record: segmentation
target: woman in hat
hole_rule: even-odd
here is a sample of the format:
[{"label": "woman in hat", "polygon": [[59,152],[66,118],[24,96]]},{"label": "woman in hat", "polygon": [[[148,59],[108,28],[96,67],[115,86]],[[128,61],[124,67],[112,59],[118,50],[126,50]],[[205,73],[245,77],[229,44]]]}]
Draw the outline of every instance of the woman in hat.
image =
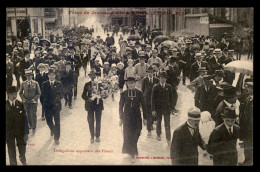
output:
[{"label": "woman in hat", "polygon": [[233,166],[237,165],[238,161],[238,157],[236,145],[237,145],[237,140],[239,137],[240,130],[239,126],[235,124],[235,123],[237,116],[235,110],[231,110],[227,106],[221,116],[224,122],[213,130],[210,136],[208,144],[207,149],[208,152],[213,155],[213,165],[216,166],[220,166],[218,165],[225,166],[229,165]]},{"label": "woman in hat", "polygon": [[135,88],[136,80],[134,77],[128,77],[126,81],[126,83],[128,87],[128,89],[122,92],[120,96],[119,107],[120,120],[119,125],[122,126],[123,124],[123,136],[124,140],[123,144],[122,153],[128,154],[131,156],[133,164],[135,161],[135,156],[138,155],[138,150],[137,145],[139,137],[141,133],[142,127],[142,119],[140,109],[140,105],[142,106],[143,112],[143,122],[145,126],[147,123],[146,119],[147,115],[147,113],[143,95],[142,91],[139,90]]}]

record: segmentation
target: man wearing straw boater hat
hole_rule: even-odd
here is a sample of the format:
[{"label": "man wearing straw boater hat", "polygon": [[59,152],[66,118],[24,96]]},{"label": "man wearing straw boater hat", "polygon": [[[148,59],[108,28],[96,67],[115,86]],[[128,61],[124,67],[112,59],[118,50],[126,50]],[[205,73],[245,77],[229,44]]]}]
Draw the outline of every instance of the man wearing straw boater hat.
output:
[{"label": "man wearing straw boater hat", "polygon": [[215,128],[210,135],[208,144],[207,149],[208,152],[213,155],[213,165],[216,166],[220,166],[218,165],[224,166],[229,165],[233,166],[237,165],[238,161],[238,155],[236,146],[237,144],[237,139],[239,138],[240,130],[239,126],[235,124],[235,123],[237,116],[235,110],[231,110],[230,108],[226,107],[224,111],[221,116],[222,116],[224,122],[220,125]]},{"label": "man wearing straw boater hat", "polygon": [[[51,131],[51,136],[55,135],[54,136],[54,140],[56,145],[60,144],[59,143],[60,133],[60,112],[62,107],[61,103],[61,99],[63,98],[63,87],[61,82],[56,80],[55,79],[56,75],[55,70],[54,70],[50,68],[48,72],[48,74],[49,80],[44,82],[43,81],[42,88],[43,104],[43,108],[45,109],[45,115],[47,124],[49,127]],[[54,119],[55,125],[53,122],[53,117]]]},{"label": "man wearing straw boater hat", "polygon": [[142,106],[143,112],[143,122],[145,126],[147,123],[147,112],[146,108],[143,94],[140,90],[135,88],[136,80],[134,77],[128,77],[126,81],[127,86],[127,90],[123,91],[121,94],[119,103],[119,107],[120,121],[119,123],[120,127],[123,123],[123,130],[124,140],[123,144],[122,153],[125,153],[130,155],[132,159],[132,163],[136,162],[135,161],[135,156],[138,155],[137,143],[142,129],[142,119],[140,109],[140,105]]},{"label": "man wearing straw boater hat", "polygon": [[34,135],[36,131],[37,117],[36,113],[37,111],[38,99],[39,99],[41,94],[41,90],[39,85],[37,81],[32,80],[33,76],[33,74],[32,70],[27,70],[26,68],[25,73],[27,80],[22,82],[19,92],[19,94],[24,103],[25,108],[26,112],[28,118],[29,126],[32,130],[32,132]]},{"label": "man wearing straw boater hat", "polygon": [[6,102],[6,140],[8,153],[9,157],[10,165],[17,165],[16,154],[16,150],[15,141],[19,151],[20,162],[21,161],[23,165],[27,165],[26,160],[25,154],[26,152],[26,143],[28,139],[29,129],[28,122],[26,114],[23,103],[18,100],[17,99],[17,88],[14,86],[12,86],[8,88],[7,89],[8,100]]},{"label": "man wearing straw boater hat", "polygon": [[[102,112],[104,109],[103,101],[100,95],[100,91],[101,84],[95,81],[94,81],[96,77],[96,72],[94,68],[93,68],[88,75],[91,79],[91,81],[87,82],[84,87],[82,95],[82,97],[85,101],[85,109],[88,113],[87,119],[88,121],[91,138],[89,142],[94,143],[94,136],[96,136],[96,142],[100,142],[100,136],[101,120]],[[96,133],[94,133],[94,123],[96,119]]]},{"label": "man wearing straw boater hat", "polygon": [[170,156],[172,159],[172,165],[188,165],[197,166],[198,164],[198,146],[200,146],[204,151],[206,148],[206,146],[199,132],[199,124],[201,116],[201,112],[198,108],[194,107],[188,110],[188,118],[186,122],[177,128],[175,130],[173,134],[170,151]]}]

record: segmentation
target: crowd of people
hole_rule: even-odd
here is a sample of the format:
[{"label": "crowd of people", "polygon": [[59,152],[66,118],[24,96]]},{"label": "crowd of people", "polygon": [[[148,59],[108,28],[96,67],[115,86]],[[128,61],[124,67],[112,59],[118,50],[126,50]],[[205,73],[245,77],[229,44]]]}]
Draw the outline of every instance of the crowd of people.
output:
[{"label": "crowd of people", "polygon": [[[26,38],[16,43],[11,40],[7,40],[6,51],[6,84],[8,99],[6,103],[6,138],[10,163],[12,165],[16,165],[15,139],[16,139],[21,161],[26,166],[25,150],[30,128],[33,135],[37,132],[37,108],[39,99],[42,106],[42,120],[46,120],[50,130],[50,135],[54,137],[55,144],[59,145],[60,131],[60,112],[62,108],[61,99],[65,99],[65,107],[73,108],[72,99],[76,100],[78,96],[78,78],[80,74],[79,70],[83,67],[85,78],[87,74],[88,64],[91,69],[88,74],[91,80],[85,84],[81,97],[85,100],[85,108],[88,113],[88,123],[91,137],[89,141],[93,144],[96,136],[96,142],[100,142],[100,129],[102,112],[104,108],[103,101],[111,97],[114,102],[114,93],[120,92],[119,111],[119,125],[123,125],[124,142],[122,152],[131,155],[133,163],[138,153],[137,144],[142,128],[142,122],[148,131],[147,137],[151,137],[154,123],[156,126],[156,139],[161,142],[161,126],[163,117],[167,143],[169,147],[173,165],[198,165],[198,145],[202,148],[205,154],[213,158],[213,165],[238,165],[236,145],[238,139],[242,140],[244,144],[245,164],[252,164],[252,153],[253,81],[252,76],[245,81],[246,90],[238,94],[236,87],[232,86],[235,74],[224,69],[225,65],[235,60],[240,60],[240,42],[234,44],[230,42],[230,36],[225,33],[222,40],[218,42],[213,38],[208,36],[180,37],[173,37],[173,47],[158,42],[153,45],[149,44],[149,34],[145,28],[139,35],[146,35],[143,41],[124,40],[121,35],[119,40],[114,40],[114,34],[108,35],[104,41],[98,35],[95,39],[91,34],[95,31],[82,26],[65,31],[63,37],[52,38],[50,42],[46,41],[41,42],[41,37],[36,34],[32,37]],[[194,94],[194,107],[189,110],[187,122],[176,129],[171,138],[171,115],[178,115],[179,111],[176,107],[178,99],[178,87],[181,81],[183,85],[190,89]],[[213,123],[212,127],[207,126],[205,130],[199,130],[200,120],[204,120],[204,129],[207,122]],[[120,31],[116,26],[113,31],[116,35]],[[17,91],[23,101],[17,100]],[[115,45],[116,41],[120,46],[119,52]],[[17,86],[12,85],[14,78],[17,82]],[[30,54],[35,54],[32,60]],[[94,122],[96,122],[96,127],[94,130]],[[234,59],[234,53],[238,55]],[[132,35],[136,33],[129,31]]]}]

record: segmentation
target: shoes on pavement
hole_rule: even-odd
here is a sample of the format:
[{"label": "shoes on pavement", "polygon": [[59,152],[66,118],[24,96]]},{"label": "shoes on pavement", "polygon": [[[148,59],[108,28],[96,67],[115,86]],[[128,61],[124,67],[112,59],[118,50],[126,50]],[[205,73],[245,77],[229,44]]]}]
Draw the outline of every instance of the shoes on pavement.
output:
[{"label": "shoes on pavement", "polygon": [[72,109],[73,109],[72,105],[70,105],[69,108]]},{"label": "shoes on pavement", "polygon": [[55,144],[58,145],[59,145],[59,140],[55,140]]},{"label": "shoes on pavement", "polygon": [[169,139],[167,142],[168,146],[171,146],[171,141]]},{"label": "shoes on pavement", "polygon": [[161,138],[158,134],[156,139],[159,141],[161,141]]},{"label": "shoes on pavement", "polygon": [[147,137],[150,138],[151,136],[151,131],[148,131]]},{"label": "shoes on pavement", "polygon": [[45,116],[42,116],[42,121],[46,120],[45,119]]},{"label": "shoes on pavement", "polygon": [[94,143],[94,138],[91,138],[90,142],[93,143]]},{"label": "shoes on pavement", "polygon": [[178,113],[180,111],[176,109],[173,110],[174,113]]},{"label": "shoes on pavement", "polygon": [[96,139],[96,142],[100,142],[100,138],[98,136]]},{"label": "shoes on pavement", "polygon": [[24,166],[27,166],[28,165],[27,162],[22,162],[23,167]]},{"label": "shoes on pavement", "polygon": [[32,134],[34,135],[36,133],[36,129],[32,129]]},{"label": "shoes on pavement", "polygon": [[133,154],[131,157],[131,163],[135,163],[136,161],[135,156]]},{"label": "shoes on pavement", "polygon": [[54,131],[51,131],[51,136],[55,135],[54,134]]}]

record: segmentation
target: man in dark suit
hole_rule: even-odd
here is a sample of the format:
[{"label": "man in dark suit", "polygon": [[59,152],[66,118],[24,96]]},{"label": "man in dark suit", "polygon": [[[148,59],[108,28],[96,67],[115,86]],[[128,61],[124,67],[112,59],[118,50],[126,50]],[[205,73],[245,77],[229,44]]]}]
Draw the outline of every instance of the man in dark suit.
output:
[{"label": "man in dark suit", "polygon": [[6,54],[6,87],[8,87],[12,86],[13,79],[14,67],[14,66],[10,59],[10,55],[8,54]]},{"label": "man in dark suit", "polygon": [[201,110],[202,111],[209,111],[212,115],[213,109],[213,102],[215,98],[218,94],[218,91],[215,85],[213,85],[213,83],[211,79],[212,78],[211,75],[205,75],[204,77],[203,75],[204,84],[203,84],[200,86],[198,88],[195,93],[195,106]]},{"label": "man in dark suit", "polygon": [[159,76],[159,83],[154,86],[152,90],[152,115],[154,116],[156,115],[157,122],[156,124],[157,140],[160,141],[161,139],[161,126],[162,116],[164,116],[164,121],[166,134],[166,138],[169,146],[170,144],[171,137],[170,126],[170,115],[173,110],[172,104],[173,106],[173,100],[172,89],[171,85],[166,83],[167,75],[167,73],[163,71],[162,71]]},{"label": "man in dark suit", "polygon": [[171,56],[169,62],[170,63],[165,69],[167,74],[167,78],[166,82],[171,85],[172,89],[173,103],[172,108],[174,113],[178,113],[178,111],[175,107],[178,99],[177,89],[180,81],[180,71],[179,67],[176,62],[177,62],[177,58],[173,56]]},{"label": "man in dark suit", "polygon": [[201,53],[196,53],[195,58],[196,58],[196,62],[195,62],[191,65],[190,74],[190,81],[192,81],[199,76],[198,69],[202,67],[206,67],[206,71],[207,69],[209,74],[210,73],[209,71],[211,70],[209,65],[206,61],[202,61],[201,57]]},{"label": "man in dark suit", "polygon": [[149,66],[147,70],[148,76],[145,77],[142,81],[142,89],[144,97],[145,103],[147,110],[147,128],[148,132],[147,136],[150,137],[151,137],[151,130],[153,130],[153,119],[151,107],[151,101],[152,89],[154,85],[159,83],[159,79],[155,77],[153,77],[153,74],[154,70],[152,66]]},{"label": "man in dark suit", "polygon": [[211,69],[211,73],[209,74],[213,74],[215,71],[216,70],[222,70],[223,68],[223,67],[220,62],[219,60],[222,55],[222,51],[219,49],[215,49],[213,52],[213,56],[212,56],[208,59],[208,63]]},{"label": "man in dark suit", "polygon": [[65,106],[67,106],[68,105],[71,110],[72,108],[72,97],[73,91],[72,91],[74,84],[74,78],[73,73],[74,73],[71,68],[71,62],[69,61],[66,62],[66,66],[65,70],[62,71],[62,75],[61,80],[63,86],[63,90],[65,102]]},{"label": "man in dark suit", "polygon": [[237,117],[239,114],[239,106],[240,104],[238,100],[237,95],[236,88],[232,86],[228,86],[223,88],[224,100],[220,102],[217,108],[215,113],[212,117],[212,118],[215,122],[216,126],[217,126],[223,123],[223,120],[221,114],[223,114],[226,107],[228,107],[233,110],[236,110]]},{"label": "man in dark suit", "polygon": [[188,59],[187,55],[185,51],[185,45],[182,45],[181,48],[180,52],[178,54],[178,59],[183,61],[184,62],[186,63],[182,65],[182,68],[180,68],[180,71],[182,71],[183,75],[182,81],[184,86],[185,84],[186,86],[186,77],[187,77],[189,72],[186,70],[188,69],[187,66]]},{"label": "man in dark suit", "polygon": [[27,165],[26,160],[25,154],[26,152],[26,143],[28,139],[29,129],[28,122],[25,110],[23,104],[18,100],[17,99],[17,88],[14,86],[12,86],[7,89],[8,100],[6,102],[6,141],[7,145],[10,164],[11,165],[17,165],[16,155],[16,151],[15,142],[17,143],[17,148],[18,146],[20,161],[21,161],[23,165]]},{"label": "man in dark suit", "polygon": [[251,81],[247,82],[246,81],[246,86],[248,95],[246,99],[241,108],[239,119],[240,133],[240,140],[242,140],[244,145],[244,153],[245,159],[242,165],[253,165],[253,82]]},{"label": "man in dark suit", "polygon": [[73,47],[71,48],[70,49],[70,56],[67,57],[67,61],[70,61],[71,63],[71,67],[73,71],[73,78],[74,76],[73,82],[74,80],[73,93],[74,99],[77,99],[77,88],[79,73],[80,68],[82,65],[81,59],[79,55],[77,54],[75,54],[75,48]]},{"label": "man in dark suit", "polygon": [[135,47],[132,51],[132,59],[134,60],[138,60],[139,58],[139,51],[141,51],[142,50],[140,46],[140,44],[141,43],[137,42],[135,43]]},{"label": "man in dark suit", "polygon": [[[40,90],[42,90],[42,86],[43,82],[48,80],[48,75],[43,71],[45,71],[45,67],[43,63],[40,63],[37,68],[38,68],[39,72],[39,73],[36,74],[35,82],[36,81],[37,81],[40,87]],[[43,106],[42,107],[42,120],[45,120],[45,111],[43,107]],[[43,105],[43,97],[41,93],[40,100],[41,106],[42,104]]]},{"label": "man in dark suit", "polygon": [[172,165],[188,165],[197,166],[198,164],[198,146],[200,146],[204,151],[206,148],[206,146],[200,135],[199,130],[199,124],[201,115],[199,114],[201,113],[199,109],[195,107],[188,110],[188,118],[187,122],[186,122],[177,128],[175,130],[173,134],[171,146],[170,151],[170,156],[172,159]]},{"label": "man in dark suit", "polygon": [[116,55],[116,50],[112,50],[111,55],[108,59],[107,61],[109,62],[109,66],[110,68],[113,63],[117,65],[120,61],[120,60]]},{"label": "man in dark suit", "polygon": [[136,80],[134,77],[128,77],[126,81],[127,86],[127,90],[123,91],[120,96],[119,107],[119,114],[120,119],[119,123],[120,127],[123,123],[123,134],[124,140],[123,144],[122,153],[125,153],[130,155],[132,159],[131,160],[133,164],[135,161],[135,156],[138,155],[138,151],[137,146],[138,140],[141,133],[142,127],[142,119],[140,110],[140,106],[142,106],[143,112],[143,124],[146,125],[147,123],[147,113],[144,99],[143,94],[140,90],[135,88]]},{"label": "man in dark suit", "polygon": [[209,140],[207,147],[208,154],[209,153],[213,155],[213,165],[219,165],[224,166],[231,165],[237,165],[238,159],[237,151],[236,147],[239,136],[240,129],[238,125],[234,124],[237,117],[235,110],[231,110],[227,107],[222,115],[224,121],[225,122],[220,125],[214,129],[210,135]]},{"label": "man in dark suit", "polygon": [[[91,138],[90,142],[93,143],[94,143],[94,135],[96,135],[96,140],[98,142],[100,142],[100,138],[101,118],[102,112],[104,109],[104,107],[102,98],[100,96],[100,89],[101,85],[93,80],[96,78],[96,73],[94,69],[89,73],[89,77],[91,78],[91,81],[87,82],[84,87],[83,94],[82,92],[82,97],[85,101],[85,110],[88,111],[88,117],[87,117],[89,125],[90,135],[91,133]],[[96,119],[96,134],[94,132],[94,122]]]},{"label": "man in dark suit", "polygon": [[[45,110],[45,115],[47,124],[49,127],[51,131],[51,136],[55,135],[54,136],[55,143],[58,145],[59,144],[60,132],[60,112],[62,107],[61,102],[62,97],[63,99],[63,87],[61,82],[56,80],[55,79],[56,75],[54,70],[53,69],[49,69],[48,74],[49,80],[44,82],[43,81],[42,88],[43,102],[43,106]],[[55,124],[54,126],[53,122],[53,118],[54,118]]]},{"label": "man in dark suit", "polygon": [[27,50],[24,51],[25,58],[21,59],[19,65],[19,73],[22,78],[23,81],[27,80],[26,79],[25,73],[25,69],[28,69],[31,65],[32,67],[33,63],[32,59],[30,59],[30,52]]}]

